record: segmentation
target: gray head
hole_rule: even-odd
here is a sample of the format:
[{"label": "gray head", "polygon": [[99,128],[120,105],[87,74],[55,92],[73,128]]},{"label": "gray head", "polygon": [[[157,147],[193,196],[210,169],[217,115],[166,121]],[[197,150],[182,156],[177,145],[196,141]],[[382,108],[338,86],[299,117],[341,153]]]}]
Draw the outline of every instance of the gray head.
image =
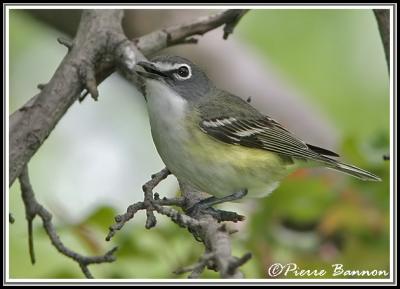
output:
[{"label": "gray head", "polygon": [[152,62],[140,62],[136,64],[143,67],[146,72],[137,71],[139,75],[149,79],[162,82],[170,88],[178,93],[182,97],[190,101],[194,101],[198,100],[207,94],[214,86],[213,84],[206,75],[199,67],[187,59],[177,56],[158,56],[150,60]]}]

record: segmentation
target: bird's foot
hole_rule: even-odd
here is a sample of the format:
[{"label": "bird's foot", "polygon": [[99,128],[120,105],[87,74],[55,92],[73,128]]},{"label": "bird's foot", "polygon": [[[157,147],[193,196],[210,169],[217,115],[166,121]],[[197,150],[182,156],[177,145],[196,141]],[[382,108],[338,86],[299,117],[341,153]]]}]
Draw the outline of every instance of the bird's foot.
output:
[{"label": "bird's foot", "polygon": [[212,207],[214,205],[236,200],[240,199],[247,195],[247,189],[243,190],[235,193],[221,198],[213,197],[207,198],[198,202],[188,209],[187,208],[186,213],[190,216],[196,216],[200,214],[200,213],[204,214],[208,214],[212,216],[220,222],[223,221],[231,221],[235,222],[244,220],[244,216],[238,214],[234,212],[227,211],[216,209]]},{"label": "bird's foot", "polygon": [[245,218],[245,216],[238,214],[235,212],[228,211],[212,208],[214,207],[210,207],[202,211],[203,214],[208,214],[210,215],[219,222],[228,221],[234,222],[243,221]]}]

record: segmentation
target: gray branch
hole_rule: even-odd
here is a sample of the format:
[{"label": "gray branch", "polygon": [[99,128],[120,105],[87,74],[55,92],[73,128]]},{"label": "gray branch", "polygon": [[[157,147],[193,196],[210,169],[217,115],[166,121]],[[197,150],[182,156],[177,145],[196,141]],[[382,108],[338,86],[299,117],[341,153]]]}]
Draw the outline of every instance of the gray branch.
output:
[{"label": "gray branch", "polygon": [[[200,258],[198,263],[188,267],[176,270],[176,274],[191,272],[188,278],[199,278],[206,267],[219,272],[222,278],[244,278],[243,274],[237,269],[251,258],[251,254],[248,253],[240,258],[232,257],[230,235],[236,231],[228,229],[226,223],[219,223],[222,221],[231,221],[236,222],[243,219],[243,217],[233,212],[229,212],[217,210],[220,216],[212,215],[206,212],[196,212],[196,215],[187,214],[188,209],[205,197],[202,193],[181,182],[180,187],[182,193],[182,197],[171,199],[164,198],[160,200],[158,195],[153,196],[153,190],[161,181],[167,177],[170,173],[167,169],[164,169],[151,177],[153,178],[143,186],[144,196],[144,201],[130,205],[125,213],[115,217],[115,223],[109,229],[109,233],[106,238],[108,242],[115,234],[119,230],[140,210],[146,210],[147,218],[145,227],[148,229],[156,225],[156,219],[153,212],[155,211],[160,214],[168,217],[182,228],[187,228],[197,241],[204,243],[205,249],[204,256]],[[171,206],[179,207],[182,211],[169,207]]]},{"label": "gray branch", "polygon": [[227,39],[228,35],[233,32],[233,29],[237,24],[241,18],[248,10],[242,10],[235,9],[223,11],[209,16],[202,17],[190,23],[171,27],[152,32],[142,37],[133,40],[137,47],[146,55],[151,55],[167,47],[178,44],[187,43],[189,38],[189,43],[197,43],[191,37],[195,35],[202,35],[209,31],[221,26],[224,25],[224,34],[223,38]]},{"label": "gray branch", "polygon": [[27,165],[25,166],[20,174],[19,178],[21,189],[22,197],[25,207],[26,218],[28,223],[28,236],[29,252],[32,265],[36,262],[35,258],[32,226],[34,218],[38,215],[42,220],[43,226],[53,245],[60,253],[72,259],[78,263],[82,271],[87,278],[94,278],[87,267],[91,264],[108,263],[115,261],[115,256],[112,254],[118,249],[115,247],[101,256],[96,256],[90,257],[84,256],[73,251],[65,246],[60,239],[52,222],[52,214],[36,200],[35,195],[30,182]]},{"label": "gray branch", "polygon": [[70,51],[62,61],[48,84],[42,87],[41,91],[24,105],[10,116],[10,138],[9,145],[10,149],[9,156],[10,172],[9,182],[10,186],[21,173],[23,168],[40,147],[65,113],[78,97],[84,88],[88,88],[94,98],[98,94],[94,77],[100,71],[99,67],[106,61],[110,62],[107,57],[113,59],[115,50],[125,38],[120,24],[124,13],[119,10],[84,10],[75,40],[69,46]]},{"label": "gray branch", "polygon": [[376,18],[383,46],[387,64],[388,70],[390,70],[390,10],[388,9],[374,9],[375,18]]}]

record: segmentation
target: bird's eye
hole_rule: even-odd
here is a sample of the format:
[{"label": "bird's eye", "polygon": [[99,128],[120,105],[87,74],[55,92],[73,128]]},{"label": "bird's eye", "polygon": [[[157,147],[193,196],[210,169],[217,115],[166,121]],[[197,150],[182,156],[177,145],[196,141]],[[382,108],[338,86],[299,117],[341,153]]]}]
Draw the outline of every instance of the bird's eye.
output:
[{"label": "bird's eye", "polygon": [[180,77],[185,78],[187,78],[189,75],[190,74],[189,69],[187,66],[182,66],[178,68],[177,73]]}]

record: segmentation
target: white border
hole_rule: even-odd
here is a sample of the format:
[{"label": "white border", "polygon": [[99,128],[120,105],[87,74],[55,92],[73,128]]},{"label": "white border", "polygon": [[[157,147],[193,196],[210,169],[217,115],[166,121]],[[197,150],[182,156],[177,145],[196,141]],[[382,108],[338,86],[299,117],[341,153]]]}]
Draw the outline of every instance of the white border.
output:
[{"label": "white border", "polygon": [[[394,139],[394,109],[393,96],[394,82],[393,73],[395,64],[393,60],[394,46],[398,43],[394,43],[393,25],[394,17],[392,6],[378,5],[365,5],[360,6],[354,5],[349,6],[333,5],[309,5],[305,4],[301,5],[275,5],[271,4],[267,6],[257,5],[252,6],[240,5],[228,5],[224,6],[218,5],[206,5],[202,6],[198,5],[143,5],[139,4],[127,5],[101,5],[97,6],[85,5],[28,5],[9,5],[5,6],[5,21],[6,25],[5,42],[6,53],[5,62],[6,71],[5,76],[5,87],[6,97],[5,101],[6,121],[5,127],[6,137],[6,168],[5,172],[6,182],[6,190],[5,194],[6,204],[5,221],[6,257],[5,275],[7,283],[98,283],[102,282],[123,283],[192,283],[196,282],[201,283],[227,283],[231,284],[240,283],[263,283],[267,284],[282,283],[374,283],[394,283],[394,267],[393,240],[398,237],[393,235],[394,214],[393,207],[397,210],[397,204],[394,204],[394,163],[393,156],[395,156]],[[8,220],[9,210],[9,172],[8,168],[9,160],[9,123],[8,119],[9,113],[9,42],[9,11],[12,9],[72,9],[70,8],[87,9],[112,9],[114,8],[123,9],[225,9],[229,8],[248,9],[345,9],[390,9],[390,43],[392,43],[390,50],[390,98],[390,199],[390,272],[391,277],[387,279],[299,279],[240,279],[235,281],[231,280],[215,279],[109,279],[9,279],[9,224]]]},{"label": "white border", "polygon": [[263,5],[211,5],[213,4],[205,5],[150,5],[137,3],[139,4],[125,5],[72,5],[74,4],[68,5],[63,4],[57,5],[46,5],[42,6],[34,5],[14,5],[6,6],[12,9],[69,9],[73,8],[82,9],[149,9],[153,10],[160,9],[205,9],[203,10],[212,9],[228,9],[232,8],[237,9],[293,9],[294,6],[297,9],[370,9],[389,9],[387,5],[361,5],[353,5],[347,6],[339,5],[309,5],[305,4],[293,5],[282,5],[266,4],[269,6]]},{"label": "white border", "polygon": [[[395,138],[394,127],[394,121],[398,111],[394,114],[395,109],[397,109],[394,103],[394,98],[397,94],[397,86],[394,85],[394,73],[398,74],[397,73],[397,65],[394,61],[394,47],[398,48],[397,47],[397,38],[395,42],[394,33],[392,27],[396,27],[394,21],[394,13],[393,9],[390,9],[390,43],[393,45],[390,45],[390,66],[389,70],[390,74],[389,82],[390,94],[390,200],[390,243],[390,272],[393,272],[392,275],[397,273],[394,273],[394,261],[395,257],[394,248],[394,240],[397,240],[397,232],[393,232],[394,224],[394,213],[397,212],[397,203],[394,199],[395,185],[396,183],[394,171],[395,167],[395,159],[396,153],[394,143]],[[396,94],[394,94],[394,90],[396,87]],[[395,71],[394,66],[396,66],[396,70]]]},{"label": "white border", "polygon": [[5,230],[4,235],[6,246],[6,253],[5,251],[6,259],[5,270],[6,278],[6,282],[9,282],[13,279],[9,279],[9,223],[8,218],[10,212],[9,209],[9,100],[9,38],[9,10],[6,6],[5,20],[6,22],[5,33],[5,39],[3,39],[3,52],[5,47],[6,51],[4,60],[6,68],[5,72],[5,81],[4,86],[6,95],[5,96],[5,110],[6,114],[5,119],[6,120],[5,127],[6,138],[5,155],[6,166],[5,173],[6,193],[5,191],[6,207],[5,216],[3,221],[5,224]]}]

